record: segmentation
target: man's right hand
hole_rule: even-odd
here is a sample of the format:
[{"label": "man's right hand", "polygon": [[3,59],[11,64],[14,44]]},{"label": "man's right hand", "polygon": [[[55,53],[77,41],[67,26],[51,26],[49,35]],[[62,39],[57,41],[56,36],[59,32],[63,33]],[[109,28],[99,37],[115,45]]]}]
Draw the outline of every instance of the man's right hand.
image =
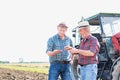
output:
[{"label": "man's right hand", "polygon": [[48,56],[52,56],[56,54],[60,54],[58,53],[62,52],[62,50],[56,50],[52,51],[49,51],[47,52]]},{"label": "man's right hand", "polygon": [[63,51],[61,50],[54,50],[53,52],[54,56],[56,54],[58,54]]}]

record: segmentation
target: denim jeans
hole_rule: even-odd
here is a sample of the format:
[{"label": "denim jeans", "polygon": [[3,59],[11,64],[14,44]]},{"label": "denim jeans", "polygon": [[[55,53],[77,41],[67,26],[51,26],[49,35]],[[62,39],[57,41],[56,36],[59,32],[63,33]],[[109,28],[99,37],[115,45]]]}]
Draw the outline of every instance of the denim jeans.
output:
[{"label": "denim jeans", "polygon": [[96,80],[97,78],[97,64],[88,64],[90,65],[82,66],[80,70],[81,79],[79,80]]},{"label": "denim jeans", "polygon": [[70,71],[71,73],[70,64],[69,63],[65,64],[61,63],[57,63],[55,62],[50,64],[49,75],[48,80],[58,80],[59,75],[61,78],[61,80],[71,80],[70,77]]}]

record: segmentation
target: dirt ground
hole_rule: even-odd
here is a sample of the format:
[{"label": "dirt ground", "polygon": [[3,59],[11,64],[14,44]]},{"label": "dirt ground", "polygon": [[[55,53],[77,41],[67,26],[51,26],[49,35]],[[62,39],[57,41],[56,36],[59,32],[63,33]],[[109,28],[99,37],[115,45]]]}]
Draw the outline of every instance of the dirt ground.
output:
[{"label": "dirt ground", "polygon": [[29,72],[14,70],[6,69],[0,68],[0,80],[48,80],[48,75],[46,74],[42,74],[34,72]]}]

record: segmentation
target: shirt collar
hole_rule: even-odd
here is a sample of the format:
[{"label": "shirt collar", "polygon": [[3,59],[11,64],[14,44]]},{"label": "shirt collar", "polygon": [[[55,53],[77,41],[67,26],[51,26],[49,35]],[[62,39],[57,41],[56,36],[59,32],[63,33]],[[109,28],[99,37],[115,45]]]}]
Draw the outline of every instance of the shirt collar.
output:
[{"label": "shirt collar", "polygon": [[[59,35],[57,33],[56,36],[58,39],[61,39]],[[63,40],[67,39],[67,37],[65,34],[65,39]]]},{"label": "shirt collar", "polygon": [[90,39],[91,35],[90,35],[85,38],[83,38],[84,43],[85,42]]}]

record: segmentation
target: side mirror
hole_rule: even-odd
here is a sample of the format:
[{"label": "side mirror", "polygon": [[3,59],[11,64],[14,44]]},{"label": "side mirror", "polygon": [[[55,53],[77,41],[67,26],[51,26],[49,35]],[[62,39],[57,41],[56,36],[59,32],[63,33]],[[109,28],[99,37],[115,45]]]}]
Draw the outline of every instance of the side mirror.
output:
[{"label": "side mirror", "polygon": [[73,36],[75,39],[76,35],[77,34],[72,34],[72,38]]}]

